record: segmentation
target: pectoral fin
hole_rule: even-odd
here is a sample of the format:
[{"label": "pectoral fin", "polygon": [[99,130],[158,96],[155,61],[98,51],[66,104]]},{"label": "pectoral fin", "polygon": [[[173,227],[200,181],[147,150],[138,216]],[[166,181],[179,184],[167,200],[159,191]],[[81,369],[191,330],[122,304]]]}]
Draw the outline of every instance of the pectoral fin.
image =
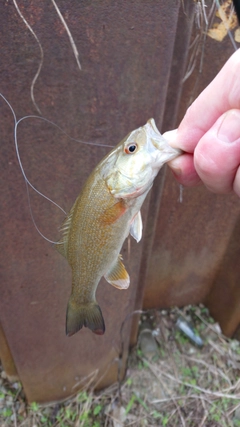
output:
[{"label": "pectoral fin", "polygon": [[130,283],[130,279],[128,274],[121,260],[122,259],[121,255],[119,255],[116,261],[116,262],[109,272],[104,276],[105,278],[110,284],[119,289],[126,289],[128,288]]},{"label": "pectoral fin", "polygon": [[141,240],[142,236],[142,230],[143,226],[142,223],[141,212],[139,211],[135,217],[131,225],[130,229],[130,233],[134,239],[138,242]]},{"label": "pectoral fin", "polygon": [[125,213],[127,208],[123,199],[122,199],[110,207],[105,210],[102,218],[102,222],[108,225],[110,225],[114,223]]}]

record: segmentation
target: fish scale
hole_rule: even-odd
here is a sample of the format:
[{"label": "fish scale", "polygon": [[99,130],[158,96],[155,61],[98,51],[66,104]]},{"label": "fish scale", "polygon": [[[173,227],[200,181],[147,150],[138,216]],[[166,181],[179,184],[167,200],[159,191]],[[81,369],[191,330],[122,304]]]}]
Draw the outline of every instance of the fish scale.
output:
[{"label": "fish scale", "polygon": [[172,148],[161,135],[156,127],[154,120],[150,119],[145,126],[133,131],[110,152],[97,166],[87,180],[62,227],[62,239],[57,246],[58,251],[67,259],[72,269],[72,292],[68,303],[66,321],[66,332],[69,337],[85,326],[95,333],[101,335],[106,331],[103,316],[95,295],[98,284],[102,276],[112,285],[119,289],[127,289],[130,282],[129,276],[123,264],[120,251],[124,241],[130,233],[138,242],[142,237],[142,225],[140,209],[145,198],[151,188],[155,177],[163,164],[181,154],[179,150]]}]

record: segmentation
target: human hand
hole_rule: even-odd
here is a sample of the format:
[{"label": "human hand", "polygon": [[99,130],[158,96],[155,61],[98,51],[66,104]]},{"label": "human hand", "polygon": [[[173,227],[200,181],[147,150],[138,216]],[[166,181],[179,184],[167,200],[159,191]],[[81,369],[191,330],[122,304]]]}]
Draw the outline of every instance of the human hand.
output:
[{"label": "human hand", "polygon": [[196,185],[202,181],[211,191],[218,193],[227,193],[233,191],[240,197],[240,49],[233,54],[220,71],[215,78],[199,96],[188,109],[178,129],[170,132],[166,132],[164,136],[173,147],[180,148],[184,151],[184,154],[168,163],[172,170],[177,180],[182,184],[188,186],[192,186]]}]

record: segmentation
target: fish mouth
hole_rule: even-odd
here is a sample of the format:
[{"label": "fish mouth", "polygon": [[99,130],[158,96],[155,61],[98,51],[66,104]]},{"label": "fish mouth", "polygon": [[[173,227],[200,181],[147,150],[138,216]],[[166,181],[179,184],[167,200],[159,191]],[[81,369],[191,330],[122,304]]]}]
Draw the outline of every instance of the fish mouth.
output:
[{"label": "fish mouth", "polygon": [[147,121],[146,125],[146,133],[149,134],[149,137],[153,146],[162,154],[168,158],[169,159],[165,161],[169,161],[182,154],[182,150],[175,148],[171,147],[166,139],[162,136],[157,127],[154,119],[152,118]]},{"label": "fish mouth", "polygon": [[154,147],[164,155],[170,158],[167,161],[173,160],[173,158],[177,157],[182,154],[182,150],[175,148],[171,147],[168,142],[165,138],[161,136],[161,138],[152,138],[151,141]]},{"label": "fish mouth", "polygon": [[157,127],[154,119],[152,118],[148,120],[146,126],[148,125],[149,128],[149,125],[156,134],[160,134],[160,133]]}]

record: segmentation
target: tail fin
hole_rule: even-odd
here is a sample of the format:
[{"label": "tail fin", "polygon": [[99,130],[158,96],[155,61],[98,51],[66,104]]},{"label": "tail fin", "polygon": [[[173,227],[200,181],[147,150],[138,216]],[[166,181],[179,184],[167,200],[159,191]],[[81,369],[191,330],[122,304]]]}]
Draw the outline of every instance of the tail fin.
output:
[{"label": "tail fin", "polygon": [[88,304],[84,305],[77,305],[71,301],[71,296],[68,303],[66,319],[66,335],[71,336],[80,330],[83,326],[87,327],[92,330],[95,334],[99,335],[103,335],[105,331],[105,326],[104,321],[100,307],[96,302],[92,302]]}]

